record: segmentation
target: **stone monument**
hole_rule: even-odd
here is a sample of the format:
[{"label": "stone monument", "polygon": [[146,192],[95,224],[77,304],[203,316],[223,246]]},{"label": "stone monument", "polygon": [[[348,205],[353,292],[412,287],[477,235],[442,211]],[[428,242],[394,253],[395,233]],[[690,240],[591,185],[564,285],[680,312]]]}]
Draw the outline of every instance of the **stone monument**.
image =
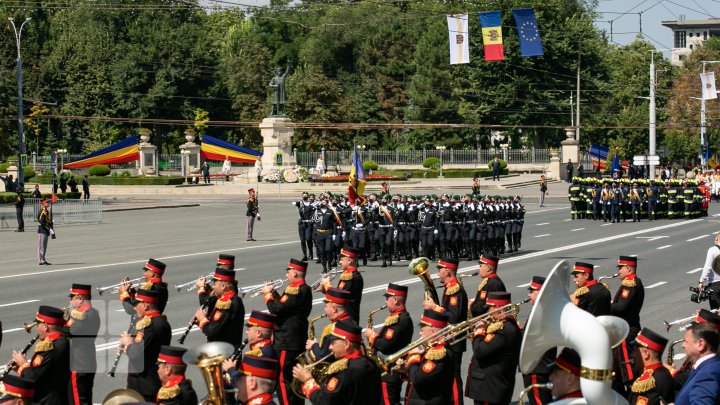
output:
[{"label": "stone monument", "polygon": [[579,142],[575,139],[576,129],[575,127],[566,127],[565,130],[567,139],[561,142],[562,156],[563,163],[562,169],[560,175],[557,179],[563,179],[567,174],[564,166],[568,161],[570,159],[576,168],[579,161],[580,154],[579,153]]},{"label": "stone monument", "polygon": [[184,133],[186,143],[180,145],[181,155],[186,157],[184,162],[185,168],[184,172],[189,176],[199,176],[200,172],[201,159],[200,146],[194,142],[196,137],[196,133],[194,129],[187,129]]},{"label": "stone monument", "polygon": [[140,142],[138,146],[139,154],[139,171],[141,175],[150,176],[157,176],[158,174],[156,155],[157,147],[153,145],[149,142],[150,138],[150,130],[144,128],[139,131]]},{"label": "stone monument", "polygon": [[275,168],[294,167],[296,164],[292,150],[292,138],[294,131],[292,127],[292,121],[285,115],[286,95],[286,80],[290,70],[289,64],[284,73],[278,67],[275,75],[267,85],[273,89],[272,106],[272,110],[270,116],[264,119],[259,126],[263,140],[263,155],[261,159],[264,170],[271,170]]}]

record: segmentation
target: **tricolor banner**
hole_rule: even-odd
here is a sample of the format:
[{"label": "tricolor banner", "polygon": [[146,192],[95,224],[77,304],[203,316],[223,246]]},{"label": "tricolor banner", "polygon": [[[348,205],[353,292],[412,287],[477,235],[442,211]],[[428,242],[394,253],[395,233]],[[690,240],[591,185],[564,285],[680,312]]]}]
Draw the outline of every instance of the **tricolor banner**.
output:
[{"label": "tricolor banner", "polygon": [[461,14],[459,15],[448,15],[447,19],[449,34],[450,64],[462,64],[470,62],[469,53],[469,39],[468,18],[468,14]]},{"label": "tricolor banner", "polygon": [[253,163],[262,157],[262,152],[260,152],[239,146],[205,134],[202,135],[201,148],[201,155],[205,160],[218,161],[224,161],[226,157],[232,162],[239,163]]},{"label": "tricolor banner", "polygon": [[89,167],[94,165],[101,164],[107,165],[125,163],[139,160],[139,153],[137,136],[131,136],[125,140],[114,144],[110,146],[90,154],[70,163],[64,164],[64,168],[72,169]]},{"label": "tricolor banner", "polygon": [[501,20],[501,11],[490,11],[488,12],[478,12],[480,22],[482,29],[482,33],[484,49],[484,59],[487,61],[504,60],[504,53],[502,37]]},{"label": "tricolor banner", "polygon": [[714,72],[708,72],[706,73],[700,73],[702,88],[702,97],[704,100],[715,99],[717,98],[717,92],[715,82],[715,77]]}]

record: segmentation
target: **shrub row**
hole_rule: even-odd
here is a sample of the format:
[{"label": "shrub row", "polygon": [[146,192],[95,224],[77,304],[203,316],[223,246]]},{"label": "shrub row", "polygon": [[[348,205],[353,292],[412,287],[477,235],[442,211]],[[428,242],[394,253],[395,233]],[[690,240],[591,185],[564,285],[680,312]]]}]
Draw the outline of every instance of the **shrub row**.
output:
[{"label": "shrub row", "polygon": [[[184,177],[123,177],[108,176],[104,177],[88,177],[92,189],[92,185],[178,185],[184,182]],[[46,184],[52,184],[52,176],[42,176],[37,178],[36,179],[35,183]],[[77,182],[80,184],[81,180],[81,176],[75,176]]]},{"label": "shrub row", "polygon": [[[0,203],[6,204],[10,203],[14,203],[16,197],[16,193],[10,193],[4,192],[0,194]],[[80,192],[74,193],[69,192],[67,193],[59,193],[55,195],[61,199],[78,199],[82,196]],[[45,193],[41,196],[45,197],[50,198],[52,194]],[[30,198],[30,193],[23,193],[24,198]]]}]

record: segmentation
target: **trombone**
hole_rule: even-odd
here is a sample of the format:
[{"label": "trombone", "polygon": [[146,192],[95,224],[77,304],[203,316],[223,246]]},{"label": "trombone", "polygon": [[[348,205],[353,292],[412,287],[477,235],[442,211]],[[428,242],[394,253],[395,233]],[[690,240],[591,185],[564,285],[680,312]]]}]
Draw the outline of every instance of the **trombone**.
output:
[{"label": "trombone", "polygon": [[[27,333],[31,333],[32,329],[40,323],[40,321],[34,321],[36,322],[28,323],[23,323],[23,327],[26,332]],[[60,309],[65,313],[65,316],[67,316],[67,312],[69,308],[70,307],[64,307]]]},{"label": "trombone", "polygon": [[319,279],[316,281],[311,285],[311,289],[313,293],[322,292],[323,285],[322,284],[322,279],[325,277],[329,278],[329,281],[332,281],[337,275],[342,273],[342,269],[336,269],[330,271],[326,273],[322,273]]},{"label": "trombone", "polygon": [[[197,288],[197,287],[196,283],[198,279],[195,279],[184,283],[174,285],[174,286],[177,290],[179,293],[182,289],[186,289],[186,291],[192,291]],[[213,273],[209,273],[199,278],[205,279],[205,283],[209,282],[207,280],[211,278],[215,274]]]},{"label": "trombone", "polygon": [[[697,311],[694,315],[685,318],[679,319],[672,321],[663,321],[667,332],[672,327],[676,325],[682,325],[679,327],[679,331],[683,331],[687,329],[690,325],[696,318],[699,311]],[[715,309],[710,311],[717,314],[720,310]]]},{"label": "trombone", "polygon": [[284,279],[278,279],[270,281],[264,283],[245,287],[239,289],[238,295],[243,298],[248,294],[250,294],[250,297],[256,297],[261,294],[264,287],[268,285],[272,285],[275,290],[280,288],[284,285],[285,281]]},{"label": "trombone", "polygon": [[110,288],[111,294],[115,294],[119,293],[119,287],[124,285],[128,285],[131,287],[135,287],[135,284],[139,284],[140,281],[145,280],[145,277],[140,277],[133,279],[106,286],[97,286],[96,288],[99,295],[101,295]]}]

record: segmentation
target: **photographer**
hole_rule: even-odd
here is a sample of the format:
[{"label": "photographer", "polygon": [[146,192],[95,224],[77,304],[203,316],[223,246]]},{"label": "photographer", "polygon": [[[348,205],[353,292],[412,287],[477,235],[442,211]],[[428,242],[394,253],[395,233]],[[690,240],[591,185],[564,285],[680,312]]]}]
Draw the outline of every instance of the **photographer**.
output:
[{"label": "photographer", "polygon": [[[699,290],[706,289],[712,290],[709,296],[710,309],[716,309],[720,308],[720,233],[714,238],[715,245],[708,249],[704,266],[699,280],[698,287]],[[707,281],[706,285],[703,284]]]}]

